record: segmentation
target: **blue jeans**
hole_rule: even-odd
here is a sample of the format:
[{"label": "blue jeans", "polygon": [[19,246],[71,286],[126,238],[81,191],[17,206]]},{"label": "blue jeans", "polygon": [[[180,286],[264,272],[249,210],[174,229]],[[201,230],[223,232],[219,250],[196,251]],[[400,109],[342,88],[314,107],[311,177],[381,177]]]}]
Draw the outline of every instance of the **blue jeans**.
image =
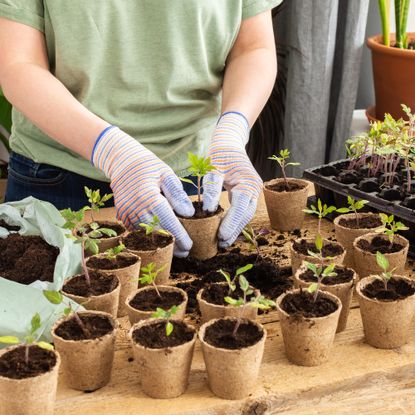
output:
[{"label": "blue jeans", "polygon": [[[84,185],[94,190],[99,189],[102,195],[106,193],[112,193],[109,183],[91,179],[64,169],[50,165],[37,163],[30,159],[16,153],[12,152],[10,156],[7,186],[5,201],[8,202],[21,200],[29,196],[52,203],[58,209],[70,208],[78,210],[89,203],[84,192]],[[190,195],[197,193],[195,187],[187,183],[183,183],[185,191]],[[106,203],[106,207],[113,207],[113,198]]]}]

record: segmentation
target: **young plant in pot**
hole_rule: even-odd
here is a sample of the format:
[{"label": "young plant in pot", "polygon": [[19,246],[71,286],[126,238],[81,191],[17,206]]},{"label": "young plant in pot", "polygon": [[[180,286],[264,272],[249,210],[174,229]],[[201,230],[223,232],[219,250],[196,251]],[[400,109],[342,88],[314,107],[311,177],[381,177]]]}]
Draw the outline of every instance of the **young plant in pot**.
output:
[{"label": "young plant in pot", "polygon": [[287,178],[286,172],[286,168],[290,166],[299,166],[301,163],[289,162],[290,152],[288,149],[282,149],[278,156],[274,155],[268,158],[277,162],[280,167],[283,178],[278,179],[274,179],[268,182],[264,183],[264,195],[267,209],[272,228],[281,231],[291,231],[295,229],[300,229],[304,220],[304,208],[306,208],[309,189],[309,182],[300,179],[292,178]]},{"label": "young plant in pot", "polygon": [[377,262],[376,253],[379,252],[385,255],[392,268],[395,269],[397,274],[401,274],[404,272],[409,246],[409,241],[402,236],[397,234],[400,231],[409,229],[404,224],[394,219],[394,215],[387,215],[381,212],[379,216],[382,222],[382,227],[375,232],[366,234],[355,239],[353,243],[355,266],[355,270],[361,279],[374,273],[378,273],[382,271]]},{"label": "young plant in pot", "polygon": [[202,180],[206,174],[216,169],[211,163],[210,158],[203,158],[189,152],[188,155],[190,166],[188,170],[189,175],[197,178],[197,185],[191,179],[185,178],[180,179],[197,187],[197,201],[193,202],[195,209],[195,215],[191,218],[178,218],[188,233],[190,238],[194,242],[189,255],[195,259],[204,260],[214,257],[218,251],[217,247],[218,241],[217,234],[223,215],[223,210],[219,205],[216,213],[211,213],[203,210],[202,193]]},{"label": "young plant in pot", "polygon": [[375,347],[385,349],[390,349],[400,347],[407,343],[411,332],[412,322],[415,312],[415,286],[414,281],[406,277],[394,274],[394,269],[391,270],[389,262],[386,257],[377,251],[376,256],[378,267],[382,271],[377,274],[374,274],[359,281],[357,285],[357,291],[366,342]]},{"label": "young plant in pot", "polygon": [[151,315],[152,319],[144,320],[133,325],[129,333],[132,345],[135,363],[140,370],[141,387],[144,393],[153,398],[174,398],[184,393],[187,388],[196,337],[196,331],[193,327],[177,318],[176,314],[179,309],[176,305],[167,310],[159,308]]},{"label": "young plant in pot", "polygon": [[157,308],[169,309],[174,306],[179,307],[174,317],[178,320],[184,319],[188,298],[185,291],[177,287],[165,285],[157,285],[156,280],[163,268],[156,269],[155,263],[151,263],[141,269],[141,275],[139,279],[139,283],[148,286],[137,290],[128,296],[125,303],[131,326],[142,320],[150,318]]},{"label": "young plant in pot", "polygon": [[256,263],[263,258],[260,247],[263,245],[267,245],[268,243],[267,239],[262,235],[266,235],[270,233],[268,229],[262,229],[258,232],[255,232],[252,226],[248,225],[241,231],[246,241],[248,242],[250,251],[256,252],[257,256],[255,263]]}]

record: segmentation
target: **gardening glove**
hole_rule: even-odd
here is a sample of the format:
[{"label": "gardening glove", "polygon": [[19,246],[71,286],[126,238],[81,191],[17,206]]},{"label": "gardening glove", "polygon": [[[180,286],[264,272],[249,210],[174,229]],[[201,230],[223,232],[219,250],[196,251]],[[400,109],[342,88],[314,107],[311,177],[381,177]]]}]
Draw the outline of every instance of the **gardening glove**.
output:
[{"label": "gardening glove", "polygon": [[256,210],[258,198],[262,190],[262,180],[254,168],[245,150],[245,146],[249,139],[249,124],[247,120],[242,114],[235,112],[227,112],[222,115],[216,127],[208,152],[212,165],[217,169],[209,173],[204,177],[203,194],[203,209],[213,213],[217,210],[223,185],[228,192],[231,206],[221,223],[218,235],[220,247],[228,247],[234,242],[244,228],[252,219]]},{"label": "gardening glove", "polygon": [[105,129],[98,138],[94,146],[91,158],[93,165],[102,170],[111,181],[111,187],[113,191],[117,218],[123,222],[129,230],[137,229],[139,223],[150,223],[154,215],[158,216],[162,228],[174,235],[175,239],[175,256],[186,257],[192,246],[192,242],[187,233],[175,215],[173,209],[181,216],[190,217],[194,215],[194,207],[184,190],[181,182],[170,167],[134,139],[115,126],[111,126]]}]

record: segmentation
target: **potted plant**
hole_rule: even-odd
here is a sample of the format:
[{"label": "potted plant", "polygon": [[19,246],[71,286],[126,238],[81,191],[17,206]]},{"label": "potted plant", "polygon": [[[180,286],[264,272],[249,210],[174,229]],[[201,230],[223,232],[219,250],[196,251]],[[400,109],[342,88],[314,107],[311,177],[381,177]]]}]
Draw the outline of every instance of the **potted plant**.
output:
[{"label": "potted plant", "polygon": [[192,218],[178,218],[188,233],[190,238],[194,242],[190,252],[190,256],[197,259],[204,260],[214,257],[217,253],[217,247],[218,241],[217,234],[223,215],[223,210],[219,205],[216,212],[212,213],[203,210],[202,193],[202,180],[205,175],[215,169],[211,162],[210,158],[203,158],[189,152],[188,155],[190,166],[188,170],[189,175],[197,178],[197,186],[192,180],[185,178],[180,179],[197,187],[197,201],[192,202],[196,212]]},{"label": "potted plant", "polygon": [[184,393],[187,387],[196,336],[196,331],[192,326],[174,318],[179,307],[174,306],[167,311],[159,308],[152,315],[152,319],[139,322],[133,325],[129,333],[133,349],[134,360],[140,370],[141,387],[144,393],[153,398],[174,398]]},{"label": "potted plant", "polygon": [[[10,147],[8,142],[10,135],[12,121],[11,118],[12,107],[10,103],[6,100],[0,88],[0,146],[3,145],[4,149],[7,153],[10,153]],[[8,161],[0,159],[0,202],[4,199],[7,183],[8,170],[7,169],[8,165]]]},{"label": "potted plant", "polygon": [[307,200],[309,191],[310,183],[304,180],[293,178],[287,178],[285,167],[292,166],[297,166],[301,163],[287,162],[290,157],[290,151],[287,149],[282,149],[278,156],[274,155],[268,158],[277,162],[280,167],[283,178],[275,179],[264,183],[264,195],[267,209],[272,228],[281,231],[290,231],[301,228],[304,220],[304,210],[307,204]]},{"label": "potted plant", "polygon": [[182,320],[185,315],[188,297],[185,291],[177,287],[171,286],[157,285],[156,280],[163,268],[156,269],[155,263],[151,263],[141,269],[141,275],[138,281],[140,284],[151,285],[148,287],[141,288],[129,295],[125,303],[131,325],[132,325],[144,319],[149,319],[158,308],[169,309],[174,306],[179,307],[174,317],[178,320]]},{"label": "potted plant", "polygon": [[359,281],[356,288],[362,319],[366,342],[375,347],[385,349],[397,348],[402,346],[408,342],[411,331],[412,323],[415,312],[415,285],[413,281],[406,277],[394,274],[394,269],[390,270],[390,265],[385,255],[377,251],[376,256],[378,267],[382,271],[377,274],[374,274]]},{"label": "potted plant", "polygon": [[378,264],[376,256],[378,251],[385,255],[392,268],[399,274],[405,273],[404,272],[409,246],[409,241],[402,236],[396,233],[400,231],[409,229],[404,224],[394,219],[394,215],[387,215],[381,212],[379,216],[382,222],[382,227],[377,232],[366,234],[358,238],[353,241],[355,265],[355,270],[361,279],[362,278],[382,271]]},{"label": "potted plant", "polygon": [[394,118],[398,119],[404,115],[401,110],[401,103],[405,103],[413,108],[415,107],[415,86],[413,80],[413,75],[415,72],[415,33],[407,33],[407,28],[410,0],[395,0],[395,11],[396,33],[392,35],[390,33],[390,0],[379,0],[380,11],[382,23],[382,34],[369,38],[367,43],[372,52],[372,58],[376,103],[376,116],[379,120],[383,119],[385,113],[390,113]]}]

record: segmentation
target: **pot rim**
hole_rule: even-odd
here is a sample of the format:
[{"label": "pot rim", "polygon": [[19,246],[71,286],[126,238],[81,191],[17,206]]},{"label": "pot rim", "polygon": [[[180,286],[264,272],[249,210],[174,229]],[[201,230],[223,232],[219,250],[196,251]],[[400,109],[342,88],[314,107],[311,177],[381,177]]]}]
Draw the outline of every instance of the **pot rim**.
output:
[{"label": "pot rim", "polygon": [[294,191],[288,192],[286,191],[280,192],[270,189],[267,188],[267,185],[270,185],[282,182],[285,179],[281,178],[275,178],[270,180],[263,183],[263,190],[264,192],[268,192],[274,194],[294,194],[307,191],[308,192],[312,184],[310,181],[304,179],[300,179],[291,177],[288,177],[287,180],[288,182],[305,184],[305,187]]},{"label": "pot rim", "polygon": [[[367,39],[367,45],[371,50],[387,55],[396,56],[396,57],[412,59],[415,57],[415,50],[405,49],[401,49],[389,46],[382,45],[381,39],[383,39],[383,34],[377,34],[379,35],[372,36]],[[415,40],[415,32],[408,32],[408,36],[410,40]],[[391,33],[391,40],[395,40],[395,33]]]},{"label": "pot rim", "polygon": [[[291,251],[295,252],[298,255],[303,256],[301,257],[311,258],[311,256],[300,253],[294,249],[294,243],[302,240],[306,240],[308,242],[315,242],[315,238],[311,237],[303,237],[296,239],[291,243],[290,247]],[[331,258],[336,258],[340,257],[344,254],[346,253],[346,249],[337,241],[332,241],[326,238],[323,238],[323,246],[326,244],[331,244],[340,246],[343,250],[343,252]]]},{"label": "pot rim", "polygon": [[127,251],[123,251],[119,254],[129,255],[128,256],[136,258],[136,262],[128,266],[121,268],[112,269],[110,270],[106,270],[98,268],[93,268],[88,266],[88,261],[92,258],[96,258],[100,259],[107,256],[105,253],[101,253],[94,255],[91,256],[86,259],[86,264],[88,269],[91,270],[96,270],[110,273],[111,272],[123,271],[128,269],[129,268],[137,265],[137,263],[141,262],[141,257],[137,255],[130,251],[126,250]]},{"label": "pot rim", "polygon": [[[98,295],[93,295],[88,297],[80,296],[78,295],[65,292],[63,289],[66,283],[75,278],[83,275],[85,274],[77,274],[65,280],[63,285],[62,288],[62,292],[65,296],[79,299],[83,299],[88,300],[98,298],[103,298],[101,297],[112,295],[115,291],[120,290],[121,286],[121,284],[119,278],[114,274],[105,274],[108,275],[114,275],[112,276],[116,278],[118,284],[117,285],[112,291]],[[99,270],[97,270],[101,272],[103,271]]]},{"label": "pot rim", "polygon": [[[370,232],[356,238],[353,242],[353,248],[358,251],[366,255],[375,256],[377,255],[364,250],[357,246],[357,244],[360,240],[377,236],[379,236],[385,239],[387,238],[387,235],[386,235],[379,233],[374,232]],[[396,252],[383,254],[386,256],[388,256],[400,254],[406,250],[407,250],[409,246],[409,242],[406,238],[401,235],[398,234],[394,236],[397,238],[402,244],[403,242],[403,248]]]},{"label": "pot rim", "polygon": [[[369,233],[376,229],[378,229],[382,227],[382,225],[377,226],[379,227],[369,228],[349,228],[345,226],[339,224],[339,221],[344,218],[345,219],[352,216],[356,216],[355,215],[354,213],[345,213],[347,214],[342,214],[336,217],[333,221],[334,225],[342,229],[348,230],[351,231],[363,231],[367,230],[368,232],[366,233]],[[378,214],[371,212],[362,212],[357,214],[360,217],[378,216]]]},{"label": "pot rim", "polygon": [[[117,239],[119,239],[123,237],[127,234],[128,231],[126,227],[123,223],[123,222],[116,220],[101,220],[97,219],[99,220],[93,221],[99,224],[106,224],[104,223],[111,224],[115,224],[119,225],[123,227],[123,232],[119,235],[111,237],[106,238],[102,238],[99,240],[106,241],[113,241]],[[92,223],[92,221],[87,223],[88,224]]]},{"label": "pot rim", "polygon": [[172,238],[172,241],[167,245],[163,247],[157,247],[156,249],[142,250],[136,250],[128,248],[126,244],[124,243],[127,236],[137,231],[130,231],[126,230],[128,231],[121,237],[121,241],[125,246],[125,252],[128,252],[133,254],[141,258],[141,254],[156,253],[162,250],[166,250],[174,246],[176,240],[175,239],[174,235],[167,231]]}]

